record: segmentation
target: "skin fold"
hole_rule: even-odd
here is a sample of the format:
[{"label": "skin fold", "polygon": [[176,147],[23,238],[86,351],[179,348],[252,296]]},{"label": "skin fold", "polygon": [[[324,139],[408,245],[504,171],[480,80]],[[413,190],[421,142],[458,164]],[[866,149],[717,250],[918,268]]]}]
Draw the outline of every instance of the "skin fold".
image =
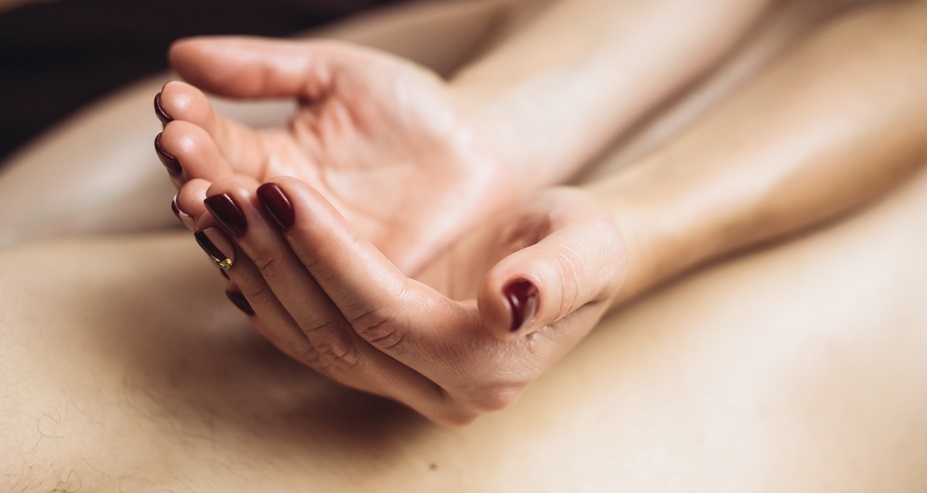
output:
[{"label": "skin fold", "polygon": [[[924,2],[891,2],[829,15],[789,16],[806,7],[798,3],[767,7],[778,16],[730,58],[699,82],[681,99],[644,123],[627,113],[629,138],[595,162],[623,164],[576,186],[550,188],[515,199],[472,232],[413,269],[402,268],[340,203],[305,177],[229,176],[180,180],[179,213],[187,228],[209,231],[235,262],[224,280],[186,232],[139,232],[150,218],[167,217],[168,192],[133,185],[143,174],[113,187],[82,162],[122,162],[116,177],[137,169],[164,171],[152,158],[119,160],[121,142],[147,152],[158,125],[150,113],[155,84],[133,101],[111,101],[82,126],[49,136],[44,147],[15,164],[34,164],[64,148],[74,166],[69,189],[24,165],[0,176],[0,201],[36,202],[36,211],[65,207],[88,189],[99,204],[77,238],[62,238],[51,213],[14,218],[11,239],[56,234],[52,240],[14,242],[0,252],[0,491],[21,491],[923,491],[927,451],[924,293],[925,197],[923,91]],[[72,139],[114,114],[119,105],[144,107],[150,126],[113,141],[113,153],[83,155]],[[516,331],[506,286],[527,276],[539,289],[536,310]],[[210,213],[202,199],[224,195],[247,217],[244,235],[234,236]],[[271,177],[295,212],[285,229],[257,189]],[[224,296],[225,289],[242,291],[256,316],[246,316]],[[138,217],[131,234],[104,235],[124,213]],[[578,159],[612,138],[599,135],[565,153]],[[204,130],[199,141],[225,160],[226,143]],[[177,148],[169,148],[188,174],[198,169]],[[582,280],[586,294],[565,297],[567,283]],[[241,113],[234,118],[267,127]],[[221,114],[237,111],[216,102]]]},{"label": "skin fold", "polygon": [[[376,249],[377,238],[355,230],[325,200],[291,179],[274,180],[288,210],[284,238],[268,217],[246,172],[210,183],[201,177],[183,184],[181,195],[207,197],[197,212],[186,213],[186,200],[180,203],[195,229],[214,230],[229,251],[216,258],[235,258],[227,290],[248,299],[259,331],[292,357],[347,385],[397,399],[441,424],[465,424],[484,412],[513,404],[524,388],[588,333],[606,310],[712,259],[789,234],[846,212],[884,192],[921,168],[926,157],[927,99],[916,89],[927,84],[927,67],[919,63],[923,4],[901,4],[875,8],[839,19],[806,40],[691,129],[623,172],[572,191],[551,192],[515,207],[435,261],[413,281],[401,274]],[[535,293],[514,301],[506,289],[522,281]],[[859,96],[872,86],[886,91],[877,103]],[[441,296],[427,285],[441,288],[454,297]],[[820,183],[840,184],[821,193]],[[891,25],[895,36],[879,37]]]}]

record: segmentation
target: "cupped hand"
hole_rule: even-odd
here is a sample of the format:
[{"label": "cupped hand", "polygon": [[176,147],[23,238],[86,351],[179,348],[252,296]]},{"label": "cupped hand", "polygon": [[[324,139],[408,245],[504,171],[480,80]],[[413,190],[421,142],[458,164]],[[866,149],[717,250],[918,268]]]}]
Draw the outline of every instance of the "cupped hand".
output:
[{"label": "cupped hand", "polygon": [[[236,175],[260,182],[276,176],[295,176],[320,191],[357,229],[405,272],[413,273],[447,247],[459,235],[517,198],[515,182],[494,157],[498,154],[482,146],[488,142],[468,120],[468,105],[456,100],[444,81],[422,67],[377,51],[330,41],[280,41],[244,37],[240,38],[195,38],[178,42],[171,49],[170,60],[177,73],[197,87],[181,82],[168,82],[156,99],[156,110],[166,125],[155,145],[178,187],[196,178],[209,182]],[[299,107],[286,128],[253,129],[218,114],[198,88],[222,96],[240,99],[292,98]],[[194,213],[201,209],[202,189],[182,190],[177,200],[181,209]]]},{"label": "cupped hand", "polygon": [[572,189],[555,189],[483,229],[428,267],[417,280],[408,278],[363,237],[314,189],[293,178],[278,178],[255,189],[255,184],[235,178],[221,180],[209,187],[205,204],[210,212],[195,220],[206,225],[214,218],[221,225],[199,233],[201,244],[216,259],[231,263],[229,294],[250,316],[258,330],[288,355],[347,385],[401,401],[435,422],[447,425],[465,424],[484,412],[512,405],[526,385],[538,377],[589,332],[610,304],[623,282],[625,246],[612,219],[583,193]]}]

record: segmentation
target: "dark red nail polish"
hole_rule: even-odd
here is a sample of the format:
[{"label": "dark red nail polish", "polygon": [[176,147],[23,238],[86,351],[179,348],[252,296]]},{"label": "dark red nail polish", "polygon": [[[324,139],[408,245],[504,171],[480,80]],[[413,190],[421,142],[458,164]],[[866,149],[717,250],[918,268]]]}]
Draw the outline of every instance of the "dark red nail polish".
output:
[{"label": "dark red nail polish", "polygon": [[229,195],[223,193],[218,195],[212,196],[205,199],[204,204],[220,225],[230,234],[236,237],[240,237],[244,235],[247,229],[247,220],[242,212]]},{"label": "dark red nail polish", "polygon": [[169,153],[163,148],[162,139],[162,133],[160,133],[155,137],[154,145],[157,155],[162,163],[172,175],[178,176],[181,175],[183,170],[178,159]]},{"label": "dark red nail polish", "polygon": [[177,204],[176,197],[172,200],[171,205],[171,209],[174,215],[179,219],[181,219],[181,212]]},{"label": "dark red nail polish", "polygon": [[207,254],[215,259],[229,258],[208,238],[205,231],[198,231],[194,233],[194,238],[199,245]]},{"label": "dark red nail polish", "polygon": [[530,281],[524,278],[520,278],[509,282],[503,289],[503,295],[508,303],[512,316],[512,323],[510,327],[510,331],[514,332],[521,328],[524,323],[532,318],[537,311],[539,303],[539,292],[536,286]]},{"label": "dark red nail polish", "polygon": [[292,206],[280,187],[275,183],[267,183],[260,186],[257,190],[258,197],[264,208],[283,230],[287,230],[292,227],[295,221],[295,215]]},{"label": "dark red nail polish", "polygon": [[255,312],[250,304],[241,292],[231,290],[227,290],[226,294],[230,301],[234,304],[243,312],[249,316],[254,316]]},{"label": "dark red nail polish", "polygon": [[163,107],[161,98],[162,97],[160,92],[156,94],[154,101],[154,109],[156,114],[158,118],[162,123],[162,125],[166,125],[174,119],[167,113]]}]

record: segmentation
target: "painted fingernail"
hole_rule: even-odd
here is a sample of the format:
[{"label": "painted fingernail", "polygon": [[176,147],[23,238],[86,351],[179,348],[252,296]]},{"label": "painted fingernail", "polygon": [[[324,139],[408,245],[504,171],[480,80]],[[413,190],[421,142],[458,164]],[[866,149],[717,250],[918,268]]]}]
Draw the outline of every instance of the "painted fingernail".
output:
[{"label": "painted fingernail", "polygon": [[163,146],[162,139],[162,133],[160,133],[155,137],[154,146],[158,157],[162,163],[172,175],[178,176],[182,174],[183,170],[178,159],[166,151]]},{"label": "painted fingernail", "polygon": [[255,312],[250,304],[241,292],[233,290],[227,290],[226,293],[227,296],[230,301],[243,312],[249,316],[254,316]]},{"label": "painted fingernail", "polygon": [[230,240],[225,237],[224,234],[215,228],[209,228],[195,232],[194,237],[199,245],[216,263],[222,270],[227,271],[234,265],[235,254],[235,250]]},{"label": "painted fingernail", "polygon": [[288,199],[279,186],[275,183],[267,183],[260,186],[257,190],[258,197],[264,208],[283,230],[287,230],[292,227],[295,221],[294,211]]},{"label": "painted fingernail", "polygon": [[196,229],[195,228],[195,219],[189,214],[180,209],[177,200],[177,196],[175,195],[171,203],[171,209],[174,214],[183,224],[183,225],[192,230]]},{"label": "painted fingernail", "polygon": [[175,195],[171,203],[171,209],[173,213],[177,218],[182,220],[181,213],[181,212],[177,204],[177,199]]},{"label": "painted fingernail", "polygon": [[161,92],[156,94],[154,101],[154,109],[156,114],[158,118],[162,123],[163,126],[165,126],[170,122],[174,120],[165,110],[162,104],[162,96]]},{"label": "painted fingernail", "polygon": [[235,237],[240,237],[244,235],[247,229],[247,221],[244,215],[240,209],[229,195],[223,193],[206,198],[204,202],[206,207],[221,226],[230,234]]},{"label": "painted fingernail", "polygon": [[539,303],[539,293],[537,287],[530,281],[524,278],[520,278],[509,282],[503,289],[503,294],[509,306],[510,311],[512,315],[512,323],[509,331],[514,332],[520,329],[524,323],[531,319],[536,314]]}]

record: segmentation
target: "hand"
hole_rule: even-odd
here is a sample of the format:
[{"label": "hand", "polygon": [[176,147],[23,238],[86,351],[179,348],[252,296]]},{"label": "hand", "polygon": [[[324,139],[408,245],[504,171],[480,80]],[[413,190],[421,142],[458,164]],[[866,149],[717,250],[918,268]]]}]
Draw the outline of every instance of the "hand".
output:
[{"label": "hand", "polygon": [[254,130],[217,114],[201,91],[180,81],[167,83],[155,102],[164,121],[170,121],[158,139],[159,153],[179,187],[195,178],[206,180],[197,186],[183,187],[178,197],[179,208],[189,213],[202,213],[203,184],[236,174],[260,182],[276,176],[295,176],[321,192],[362,233],[406,273],[414,272],[448,246],[458,235],[517,198],[516,188],[490,149],[479,147],[487,141],[468,120],[467,105],[456,101],[444,82],[433,74],[409,62],[368,49],[327,41],[296,42],[263,40],[255,38],[188,39],[175,44],[169,57],[178,74],[205,90],[235,99],[292,98],[298,101],[298,109],[287,128]]},{"label": "hand", "polygon": [[348,225],[344,218],[314,189],[293,178],[278,178],[255,191],[254,185],[238,178],[218,181],[208,189],[210,207],[220,224],[230,224],[242,235],[229,237],[212,228],[202,233],[214,257],[231,259],[229,290],[263,335],[290,356],[347,385],[401,401],[437,423],[448,425],[466,424],[481,413],[506,407],[515,401],[527,384],[546,370],[589,332],[610,304],[622,284],[625,267],[623,242],[612,219],[583,193],[572,189],[553,189],[462,244],[427,269],[420,278],[441,288],[408,278]]}]

